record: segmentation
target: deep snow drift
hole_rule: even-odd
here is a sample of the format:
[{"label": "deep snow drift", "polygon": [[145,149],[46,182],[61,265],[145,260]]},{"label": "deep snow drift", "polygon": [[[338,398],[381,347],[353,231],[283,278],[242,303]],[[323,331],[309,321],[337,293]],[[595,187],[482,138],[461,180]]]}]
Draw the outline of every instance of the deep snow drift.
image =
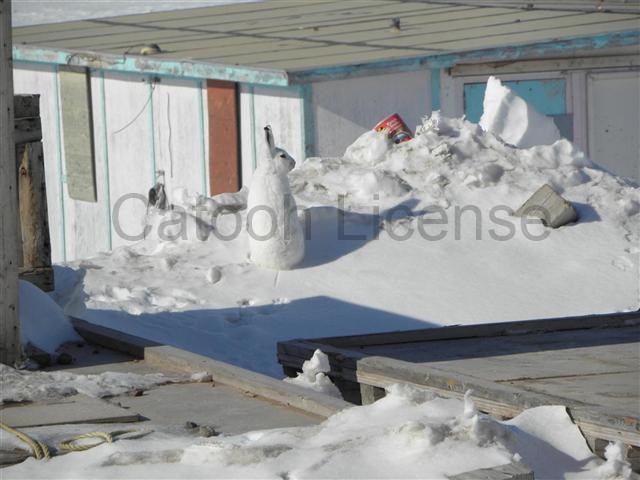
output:
[{"label": "deep snow drift", "polygon": [[[248,261],[245,194],[209,199],[181,191],[185,209],[152,216],[153,231],[145,242],[56,268],[56,300],[73,315],[129,333],[168,343],[277,377],[282,375],[276,360],[276,342],[280,340],[410,329],[441,325],[466,324],[633,310],[639,309],[638,274],[640,188],[599,168],[566,140],[527,149],[515,149],[473,123],[442,117],[436,112],[419,128],[414,139],[399,145],[373,141],[374,155],[360,139],[345,159],[309,158],[290,172],[289,178],[298,206],[306,207],[306,256],[301,268],[280,272],[257,267]],[[553,231],[534,220],[526,221],[508,215],[546,182],[575,205],[581,220]],[[179,231],[175,241],[161,240],[163,230]]]},{"label": "deep snow drift", "polygon": [[[83,452],[56,457],[46,462],[30,459],[20,465],[3,470],[3,478],[287,478],[421,478],[434,480],[476,469],[492,467],[516,461],[525,461],[540,479],[560,478],[592,480],[620,478],[619,474],[629,474],[628,464],[620,460],[615,446],[610,447],[611,460],[605,464],[592,455],[576,426],[571,421],[563,406],[534,407],[508,422],[498,422],[476,412],[472,403],[434,397],[405,386],[392,386],[386,397],[371,405],[343,410],[316,427],[290,428],[251,432],[236,436],[195,439],[187,435],[158,431],[139,439],[118,441]],[[87,429],[68,427],[28,429],[29,433],[50,443]],[[4,444],[14,440],[5,437]]]}]

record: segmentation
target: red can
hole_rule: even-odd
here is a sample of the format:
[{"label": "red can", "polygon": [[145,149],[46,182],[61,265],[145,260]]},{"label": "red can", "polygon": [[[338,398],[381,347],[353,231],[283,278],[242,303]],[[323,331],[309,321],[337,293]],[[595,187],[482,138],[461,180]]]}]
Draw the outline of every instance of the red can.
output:
[{"label": "red can", "polygon": [[378,123],[374,128],[375,131],[381,131],[385,130],[388,132],[388,136],[393,142],[397,144],[411,140],[413,136],[411,131],[398,113],[393,113]]}]

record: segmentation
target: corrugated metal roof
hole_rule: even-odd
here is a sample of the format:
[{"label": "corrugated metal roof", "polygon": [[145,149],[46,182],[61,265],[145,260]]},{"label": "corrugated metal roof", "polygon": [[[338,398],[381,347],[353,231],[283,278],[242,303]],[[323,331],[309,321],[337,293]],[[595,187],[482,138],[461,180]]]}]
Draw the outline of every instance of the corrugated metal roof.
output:
[{"label": "corrugated metal roof", "polygon": [[[14,35],[16,59],[81,64],[103,68],[124,69],[123,65],[148,71],[195,76],[215,74],[219,78],[233,77],[233,71],[245,72],[236,79],[261,83],[287,84],[290,78],[341,66],[383,63],[400,66],[448,54],[539,43],[557,39],[598,36],[640,30],[640,8],[632,9],[633,4],[620,1],[592,2],[564,0],[555,3],[566,8],[559,10],[551,9],[548,0],[529,2],[503,1],[484,2],[396,0],[268,0],[260,3],[248,3],[15,28]],[[152,56],[139,57],[140,48],[151,43],[159,44],[163,52]],[[598,5],[613,9],[613,4],[625,6],[623,14],[599,10]],[[392,26],[392,18],[399,18],[399,29]],[[595,6],[584,11],[588,3]],[[626,43],[634,43],[633,35]]]}]

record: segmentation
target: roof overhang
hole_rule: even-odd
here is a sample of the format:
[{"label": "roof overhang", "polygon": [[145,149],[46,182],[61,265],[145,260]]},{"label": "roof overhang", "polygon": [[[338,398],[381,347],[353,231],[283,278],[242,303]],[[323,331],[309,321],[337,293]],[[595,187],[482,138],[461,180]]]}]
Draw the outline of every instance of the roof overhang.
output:
[{"label": "roof overhang", "polygon": [[85,51],[77,51],[43,47],[34,45],[13,45],[13,58],[15,62],[31,62],[81,67],[117,72],[199,79],[212,79],[259,85],[282,87],[319,81],[349,78],[388,73],[411,71],[427,68],[446,68],[467,62],[490,61],[508,61],[569,55],[573,52],[593,52],[597,50],[640,45],[640,29],[580,37],[559,39],[518,45],[508,45],[483,49],[426,55],[364,63],[339,65],[303,70],[284,70],[186,60],[179,60],[147,56]]}]

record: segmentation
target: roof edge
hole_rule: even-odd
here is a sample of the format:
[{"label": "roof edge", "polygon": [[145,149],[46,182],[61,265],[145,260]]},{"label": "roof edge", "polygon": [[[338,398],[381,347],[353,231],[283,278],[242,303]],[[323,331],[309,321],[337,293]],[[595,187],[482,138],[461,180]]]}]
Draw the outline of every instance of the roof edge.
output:
[{"label": "roof edge", "polygon": [[288,77],[291,85],[320,81],[354,78],[369,75],[413,71],[423,68],[448,68],[465,61],[494,60],[514,60],[552,55],[556,53],[564,53],[574,50],[596,50],[605,48],[631,46],[640,44],[640,30],[628,30],[581,37],[547,40],[539,42],[486,48],[486,49],[433,54],[359,64],[343,65],[304,70],[296,70],[288,71]]},{"label": "roof edge", "polygon": [[139,74],[146,74],[184,78],[222,80],[234,82],[273,86],[290,86],[287,72],[282,70],[258,68],[238,65],[234,65],[200,62],[189,60],[177,60],[148,56],[114,54],[99,52],[66,50],[24,44],[13,46],[13,62],[28,62],[92,68],[100,70]]}]

